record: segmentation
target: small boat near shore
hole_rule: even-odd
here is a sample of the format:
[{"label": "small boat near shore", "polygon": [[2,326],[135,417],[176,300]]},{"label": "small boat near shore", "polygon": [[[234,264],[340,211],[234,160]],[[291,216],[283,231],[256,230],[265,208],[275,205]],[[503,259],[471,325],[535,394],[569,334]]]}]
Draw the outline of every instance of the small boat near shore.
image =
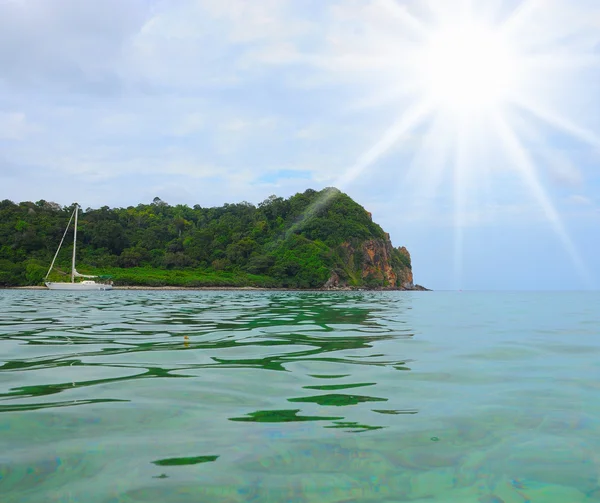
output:
[{"label": "small boat near shore", "polygon": [[[76,252],[77,230],[79,205],[75,203],[75,208],[68,223],[60,243],[45,278],[45,284],[48,289],[55,290],[82,291],[89,291],[112,290],[112,282],[97,282],[91,278],[99,278],[99,276],[87,275],[79,273],[76,269]],[[46,281],[54,267],[55,262],[71,223],[74,218],[74,232],[72,258],[72,265],[71,269],[70,282],[66,281],[62,282]],[[82,280],[77,282],[76,278]]]},{"label": "small boat near shore", "polygon": [[83,280],[85,281],[69,283],[71,282],[45,282],[48,289],[55,290],[85,291],[94,290],[113,290],[113,285],[106,283],[101,283],[91,280]]}]

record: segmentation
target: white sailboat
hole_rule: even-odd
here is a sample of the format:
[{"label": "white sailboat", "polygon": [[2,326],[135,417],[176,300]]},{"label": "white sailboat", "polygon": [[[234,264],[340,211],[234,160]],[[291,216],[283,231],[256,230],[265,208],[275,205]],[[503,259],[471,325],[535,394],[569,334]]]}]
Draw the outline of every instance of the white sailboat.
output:
[{"label": "white sailboat", "polygon": [[100,283],[91,279],[87,279],[75,282],[75,278],[96,278],[97,276],[86,275],[78,273],[75,267],[76,259],[76,248],[77,232],[78,214],[79,206],[75,203],[75,208],[68,223],[58,248],[55,254],[50,267],[44,279],[47,279],[54,266],[54,264],[62,245],[72,220],[75,216],[74,229],[74,234],[71,275],[70,282],[58,282],[44,281],[48,289],[56,290],[87,291],[94,290],[110,290],[113,288],[111,283]]}]

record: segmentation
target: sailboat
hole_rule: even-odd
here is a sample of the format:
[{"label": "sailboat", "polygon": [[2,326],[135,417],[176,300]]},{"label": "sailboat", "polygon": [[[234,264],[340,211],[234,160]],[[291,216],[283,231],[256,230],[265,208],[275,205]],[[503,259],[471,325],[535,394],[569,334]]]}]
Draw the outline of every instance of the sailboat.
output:
[{"label": "sailboat", "polygon": [[[45,284],[49,289],[54,290],[86,291],[93,290],[112,290],[112,283],[99,283],[90,278],[97,278],[98,276],[80,274],[75,268],[76,258],[76,251],[77,231],[79,206],[75,203],[75,208],[68,223],[58,248],[55,254],[49,269],[45,277]],[[70,282],[56,282],[46,281],[53,268],[57,257],[74,216],[75,221],[74,224],[74,236],[72,258],[72,264]],[[88,278],[81,281],[75,281],[75,278]]]}]

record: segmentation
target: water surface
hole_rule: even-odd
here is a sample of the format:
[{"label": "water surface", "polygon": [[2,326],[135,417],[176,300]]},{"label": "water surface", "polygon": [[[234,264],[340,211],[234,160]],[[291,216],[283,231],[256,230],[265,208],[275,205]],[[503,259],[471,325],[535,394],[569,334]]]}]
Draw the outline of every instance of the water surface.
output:
[{"label": "water surface", "polygon": [[82,293],[0,290],[0,499],[3,503],[72,502],[320,502],[588,502],[600,500],[600,295],[595,293],[288,292],[122,291]]}]

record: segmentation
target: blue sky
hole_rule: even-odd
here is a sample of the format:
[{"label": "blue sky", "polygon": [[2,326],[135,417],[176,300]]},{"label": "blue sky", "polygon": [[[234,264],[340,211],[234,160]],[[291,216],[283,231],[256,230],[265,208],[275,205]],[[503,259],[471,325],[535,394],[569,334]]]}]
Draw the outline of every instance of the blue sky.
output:
[{"label": "blue sky", "polygon": [[[0,198],[19,201],[44,199],[66,205],[76,201],[86,207],[135,205],[158,197],[172,204],[212,206],[245,200],[256,204],[273,194],[286,197],[309,188],[339,187],[368,209],[390,235],[395,246],[406,245],[412,254],[416,282],[438,289],[579,289],[600,287],[600,45],[600,5],[596,0],[458,1],[450,9],[444,1],[361,0],[317,1],[273,0],[84,1],[76,0],[1,0],[0,5]],[[494,33],[503,26],[515,65],[493,51],[472,52],[479,40],[464,38],[470,59],[460,59],[451,51],[423,73],[421,61],[437,54],[427,40],[453,40],[455,27],[467,19],[480,22]],[[514,70],[518,80],[504,82],[505,75]]]}]

